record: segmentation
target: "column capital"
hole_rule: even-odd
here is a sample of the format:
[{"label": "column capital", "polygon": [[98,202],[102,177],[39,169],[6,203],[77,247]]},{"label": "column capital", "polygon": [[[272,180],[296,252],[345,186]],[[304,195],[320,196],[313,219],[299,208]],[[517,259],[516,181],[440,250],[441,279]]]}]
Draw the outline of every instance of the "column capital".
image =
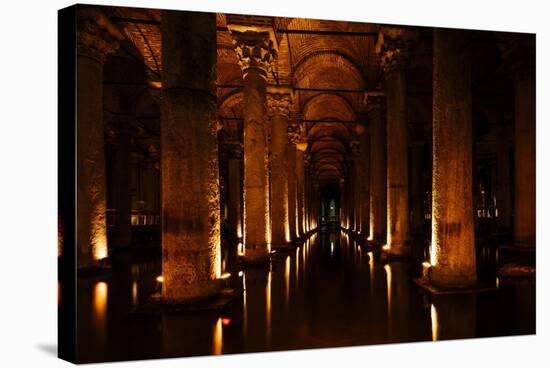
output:
[{"label": "column capital", "polygon": [[285,86],[276,86],[268,85],[267,88],[267,105],[268,115],[271,117],[277,115],[282,115],[288,119],[293,101],[292,88]]},{"label": "column capital", "polygon": [[360,141],[358,140],[352,140],[354,141],[350,141],[350,149],[352,153],[354,156],[358,156],[360,153]]},{"label": "column capital", "polygon": [[301,125],[302,124],[289,124],[287,128],[287,137],[290,144],[292,144],[296,145],[303,141],[303,129]]},{"label": "column capital", "polygon": [[108,54],[114,53],[119,48],[119,42],[125,38],[120,31],[110,22],[106,16],[96,9],[84,7],[78,10],[77,17],[77,51],[78,55],[82,55],[90,57],[103,64]]},{"label": "column capital", "polygon": [[383,26],[379,32],[376,45],[376,52],[378,56],[386,77],[387,78],[393,71],[402,70],[406,67],[410,59],[413,41],[417,39],[419,35],[417,31],[407,28],[391,26]]},{"label": "column capital", "polygon": [[243,72],[245,77],[251,69],[259,70],[261,75],[267,79],[267,75],[271,69],[273,63],[277,56],[278,50],[277,41],[272,27],[263,25],[249,25],[230,23],[227,26],[233,39],[233,43],[239,64]]}]

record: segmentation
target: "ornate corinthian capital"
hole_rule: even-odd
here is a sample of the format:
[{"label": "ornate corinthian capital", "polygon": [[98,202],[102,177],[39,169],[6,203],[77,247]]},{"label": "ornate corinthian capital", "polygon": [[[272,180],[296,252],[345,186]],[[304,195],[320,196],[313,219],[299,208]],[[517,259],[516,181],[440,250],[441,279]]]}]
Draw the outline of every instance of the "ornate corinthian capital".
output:
[{"label": "ornate corinthian capital", "polygon": [[234,24],[227,24],[233,39],[233,43],[239,64],[245,76],[252,69],[259,69],[264,77],[267,77],[267,73],[271,70],[272,64],[277,56],[277,42],[272,28],[263,26],[249,26]]},{"label": "ornate corinthian capital", "polygon": [[287,128],[287,136],[289,143],[293,144],[297,144],[301,142],[304,135],[302,126],[299,124],[289,124]]},{"label": "ornate corinthian capital", "polygon": [[79,55],[84,55],[95,59],[102,63],[104,62],[107,55],[116,51],[119,46],[119,42],[125,38],[120,32],[108,19],[108,18],[96,9],[84,7],[78,10],[77,17],[77,51]]},{"label": "ornate corinthian capital", "polygon": [[282,115],[288,118],[292,104],[292,89],[287,87],[273,86],[267,86],[267,104],[268,112],[269,116]]},{"label": "ornate corinthian capital", "polygon": [[418,32],[412,30],[399,27],[393,27],[383,26],[379,32],[376,47],[376,52],[379,58],[382,67],[385,73],[386,77],[394,71],[404,69],[408,63],[410,59],[413,41],[418,38]]}]

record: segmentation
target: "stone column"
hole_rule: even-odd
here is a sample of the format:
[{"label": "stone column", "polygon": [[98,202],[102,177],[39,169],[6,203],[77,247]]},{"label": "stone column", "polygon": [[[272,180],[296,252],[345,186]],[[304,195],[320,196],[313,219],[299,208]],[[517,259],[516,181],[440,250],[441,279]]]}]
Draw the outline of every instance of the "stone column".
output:
[{"label": "stone column", "polygon": [[216,25],[215,14],[178,11],[163,11],[161,28],[163,41],[162,56],[161,143],[162,203],[162,266],[164,281],[162,291],[164,302],[190,302],[214,296],[218,293],[220,284],[216,281],[221,271],[219,191],[216,103]]},{"label": "stone column", "polygon": [[534,248],[536,236],[536,112],[535,104],[536,100],[535,69],[535,38],[531,35],[511,35],[506,39],[507,43],[502,50],[505,66],[509,69],[514,83],[515,105],[514,130],[515,142],[515,158],[514,225],[514,246]]},{"label": "stone column", "polygon": [[[355,157],[356,153],[351,148],[351,159],[347,159],[348,176],[346,182],[346,204],[347,212],[346,210],[348,220],[347,221],[347,227],[350,232],[355,230],[355,180]],[[350,147],[354,147],[351,144]]]},{"label": "stone column", "polygon": [[309,193],[311,191],[310,186],[310,176],[309,172],[310,166],[310,162],[311,158],[309,153],[304,153],[304,224],[305,228],[304,230],[307,234],[311,230],[310,219],[310,214],[311,210],[310,206]]},{"label": "stone column", "polygon": [[297,150],[296,146],[300,140],[300,126],[295,124],[293,125],[289,125],[287,133],[288,141],[286,149],[288,168],[288,184],[289,204],[288,208],[289,214],[289,228],[291,241],[296,240],[298,236],[297,231],[297,221],[298,217],[297,212],[297,177],[296,172]]},{"label": "stone column", "polygon": [[242,213],[241,209],[242,199],[242,194],[241,163],[243,152],[242,144],[238,142],[233,142],[227,145],[227,151],[229,156],[228,161],[228,183],[227,200],[228,231],[228,235],[231,240],[235,241],[242,238]]},{"label": "stone column", "polygon": [[291,239],[289,224],[288,172],[288,166],[286,153],[287,135],[287,129],[291,103],[291,89],[287,87],[269,86],[267,99],[268,113],[271,119],[271,235],[271,242],[272,248],[284,248]]},{"label": "stone column", "polygon": [[385,114],[385,97],[378,95],[367,95],[367,109],[369,114],[370,126],[370,169],[371,173],[370,178],[370,225],[369,240],[375,244],[382,245],[386,240],[387,208],[386,203],[387,199],[386,182],[386,137]]},{"label": "stone column", "polygon": [[271,240],[270,223],[268,161],[265,123],[267,115],[266,106],[266,92],[267,76],[273,61],[276,56],[276,41],[272,29],[262,30],[258,27],[249,27],[238,24],[229,23],[228,27],[231,33],[239,64],[243,72],[244,84],[244,106],[243,110],[244,124],[244,243],[245,251],[244,260],[248,263],[263,263],[269,261],[270,244]]},{"label": "stone column", "polygon": [[313,221],[313,227],[318,229],[319,223],[320,201],[321,200],[320,193],[320,187],[318,182],[314,181],[313,184],[312,196],[313,208],[313,217],[312,215]]},{"label": "stone column", "polygon": [[354,212],[353,220],[353,230],[358,236],[361,231],[361,218],[362,214],[361,209],[362,180],[364,175],[365,168],[363,164],[360,149],[360,141],[351,141],[351,147],[353,155],[353,174],[353,214]]},{"label": "stone column", "polygon": [[76,89],[77,117],[77,150],[76,154],[77,176],[77,265],[79,269],[99,265],[99,261],[108,257],[108,251],[106,225],[105,150],[103,114],[103,67],[106,57],[117,50],[120,41],[123,37],[104,15],[92,8],[84,7],[78,9],[77,16],[77,84]]},{"label": "stone column", "polygon": [[370,171],[370,163],[369,159],[370,153],[370,141],[369,134],[365,126],[359,125],[356,128],[356,132],[359,136],[359,160],[361,168],[360,185],[360,197],[359,202],[360,214],[359,233],[360,237],[364,239],[368,238],[370,229],[370,223],[369,219],[370,215],[370,187],[369,183]]},{"label": "stone column", "polygon": [[345,228],[346,220],[346,204],[345,195],[346,197],[345,190],[346,184],[344,178],[340,178],[339,184],[340,200],[340,210],[339,214],[340,226],[341,228]]},{"label": "stone column", "polygon": [[500,232],[507,235],[511,233],[511,177],[510,173],[511,163],[511,150],[510,139],[512,136],[511,130],[509,125],[503,125],[498,128],[497,163],[497,203]]},{"label": "stone column", "polygon": [[301,140],[296,146],[297,149],[296,154],[296,163],[297,199],[297,232],[300,238],[304,235],[305,231],[305,216],[304,218],[305,210],[304,185],[304,159],[305,151],[307,148],[307,141]]},{"label": "stone column", "polygon": [[424,182],[424,166],[425,162],[423,142],[415,142],[411,148],[411,176],[412,180],[411,185],[411,232],[414,237],[422,237],[424,234],[424,199],[425,195]]},{"label": "stone column", "polygon": [[433,284],[446,287],[469,287],[477,281],[473,215],[472,168],[472,110],[471,87],[471,54],[468,33],[462,30],[442,29],[434,29],[433,62],[433,139],[432,224],[431,267],[429,276]]},{"label": "stone column", "polygon": [[115,247],[125,247],[129,246],[132,238],[131,227],[131,185],[130,181],[131,177],[131,161],[130,157],[131,149],[131,143],[129,127],[129,119],[116,123],[115,130],[115,150],[112,174],[113,176],[113,206],[116,211],[116,220]]},{"label": "stone column", "polygon": [[391,255],[402,256],[408,255],[410,251],[409,238],[409,201],[407,123],[407,96],[405,74],[405,68],[410,57],[410,43],[417,36],[413,32],[402,28],[392,27],[384,27],[380,32],[377,44],[377,49],[385,75],[387,103],[387,239],[385,250]]}]

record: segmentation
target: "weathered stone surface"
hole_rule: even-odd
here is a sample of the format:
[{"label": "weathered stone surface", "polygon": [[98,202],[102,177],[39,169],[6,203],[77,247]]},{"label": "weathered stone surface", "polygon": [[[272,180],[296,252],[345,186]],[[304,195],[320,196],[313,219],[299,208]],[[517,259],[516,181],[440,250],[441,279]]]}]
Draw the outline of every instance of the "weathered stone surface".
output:
[{"label": "weathered stone surface", "polygon": [[369,113],[370,127],[370,231],[369,236],[371,241],[378,243],[383,243],[386,238],[386,203],[387,199],[386,190],[386,136],[385,113],[385,106],[386,102],[384,96],[369,95],[367,98],[367,108]]},{"label": "weathered stone surface", "polygon": [[182,303],[210,297],[219,293],[219,284],[216,280],[220,272],[220,228],[216,101],[215,93],[216,33],[214,14],[173,11],[163,11],[162,31],[163,35],[163,56],[161,122],[162,202],[162,264],[164,280],[162,293],[164,301]]},{"label": "weathered stone surface", "polygon": [[289,220],[288,175],[288,167],[286,154],[287,134],[288,119],[291,102],[291,97],[290,93],[283,93],[276,89],[270,88],[267,98],[268,113],[271,118],[271,235],[272,248],[284,247],[290,240]]},{"label": "weathered stone surface", "polygon": [[296,171],[297,153],[296,144],[299,143],[301,137],[299,125],[288,125],[287,134],[288,142],[286,146],[286,152],[288,168],[288,193],[289,203],[288,207],[289,219],[290,240],[294,240],[298,237],[297,230],[297,188],[297,178]]},{"label": "weathered stone surface", "polygon": [[304,159],[305,151],[307,148],[307,141],[300,141],[296,146],[296,178],[297,188],[296,192],[297,198],[297,232],[299,236],[304,235],[306,226],[305,223],[305,205],[304,182]]},{"label": "weathered stone surface", "polygon": [[77,264],[79,268],[97,266],[99,261],[108,256],[106,225],[105,152],[103,114],[103,64],[107,55],[115,51],[118,46],[118,42],[122,37],[98,10],[84,7],[79,9],[77,16],[77,102],[77,184]]},{"label": "weathered stone surface", "polygon": [[472,180],[472,130],[471,71],[471,55],[467,37],[463,31],[440,29],[434,29],[433,126],[432,232],[430,280],[434,285],[449,287],[469,287],[477,281],[473,215]]}]

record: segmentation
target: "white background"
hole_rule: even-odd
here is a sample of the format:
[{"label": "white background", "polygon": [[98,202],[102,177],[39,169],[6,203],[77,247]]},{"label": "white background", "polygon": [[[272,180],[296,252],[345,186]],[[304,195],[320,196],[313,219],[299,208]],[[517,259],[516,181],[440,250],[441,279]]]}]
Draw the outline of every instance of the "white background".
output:
[{"label": "white background", "polygon": [[[37,1],[10,0],[2,2],[0,54],[0,102],[0,310],[0,367],[56,367],[70,365],[55,357],[57,334],[56,271],[57,239],[57,9],[73,4],[60,0]],[[203,367],[222,366],[233,367],[338,366],[395,366],[490,367],[549,366],[548,298],[547,294],[549,234],[545,210],[550,203],[548,199],[549,177],[547,171],[549,156],[548,142],[549,62],[548,58],[549,36],[548,13],[543,1],[484,1],[456,0],[451,2],[411,0],[370,1],[334,0],[257,0],[129,1],[117,0],[113,2],[94,1],[100,4],[258,14],[401,24],[533,32],[537,32],[537,239],[537,336],[509,338],[482,339],[435,343],[416,343],[303,351],[283,353],[270,353],[118,363],[119,367]]]}]

